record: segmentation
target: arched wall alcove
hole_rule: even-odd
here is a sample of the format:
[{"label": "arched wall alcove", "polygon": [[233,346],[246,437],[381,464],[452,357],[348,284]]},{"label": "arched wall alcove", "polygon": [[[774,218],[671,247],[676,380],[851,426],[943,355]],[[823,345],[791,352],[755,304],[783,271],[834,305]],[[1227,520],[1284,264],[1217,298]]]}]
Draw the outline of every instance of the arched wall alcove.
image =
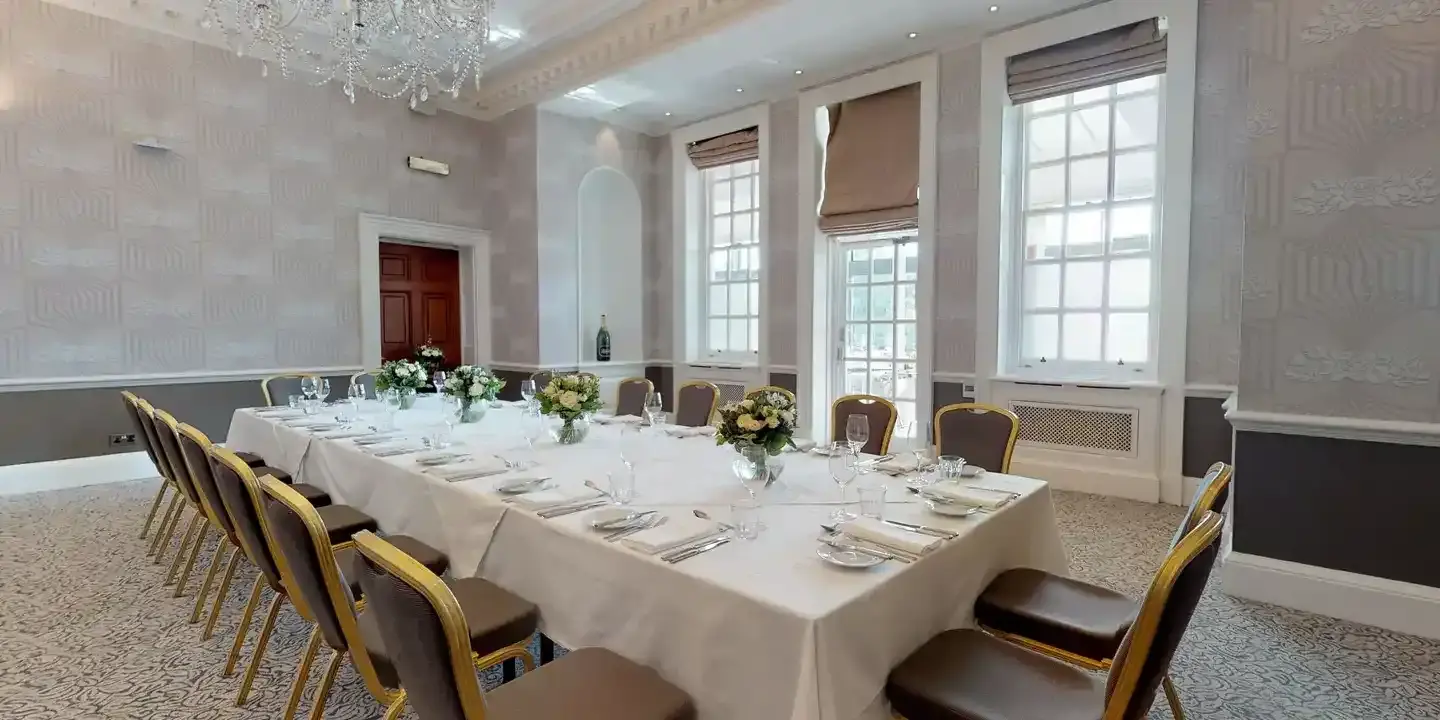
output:
[{"label": "arched wall alcove", "polygon": [[642,207],[638,191],[629,177],[613,167],[598,167],[586,174],[579,185],[577,251],[579,262],[577,306],[579,335],[577,345],[580,362],[595,360],[595,345],[602,314],[606,315],[612,339],[612,363],[643,362],[643,290]]}]

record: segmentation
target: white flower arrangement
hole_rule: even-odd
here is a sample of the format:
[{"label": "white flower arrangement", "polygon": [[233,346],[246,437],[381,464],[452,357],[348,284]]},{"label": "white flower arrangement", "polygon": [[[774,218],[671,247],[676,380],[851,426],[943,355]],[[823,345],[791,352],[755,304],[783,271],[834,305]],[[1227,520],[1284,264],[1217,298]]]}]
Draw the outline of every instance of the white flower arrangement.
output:
[{"label": "white flower arrangement", "polygon": [[428,371],[432,372],[442,367],[445,359],[444,351],[440,347],[433,345],[427,338],[427,342],[415,348],[413,356],[414,361],[425,367]]},{"label": "white flower arrangement", "polygon": [[756,394],[741,401],[728,403],[720,408],[715,424],[717,445],[747,443],[764,447],[771,456],[780,453],[783,448],[791,444],[791,438],[794,432],[796,416],[794,403],[788,395],[777,392],[766,392]]},{"label": "white flower arrangement", "polygon": [[598,411],[601,406],[599,379],[592,375],[572,374],[555,376],[539,393],[537,397],[540,403],[540,409],[543,414],[559,416],[568,423],[583,416]]},{"label": "white flower arrangement", "polygon": [[467,407],[476,402],[495,400],[499,392],[505,385],[505,381],[497,377],[486,368],[462,364],[449,373],[442,388],[444,394],[459,401],[462,407]]},{"label": "white flower arrangement", "polygon": [[378,373],[375,374],[375,383],[377,390],[401,389],[416,390],[425,386],[429,374],[425,367],[415,361],[407,360],[397,360],[383,363]]}]

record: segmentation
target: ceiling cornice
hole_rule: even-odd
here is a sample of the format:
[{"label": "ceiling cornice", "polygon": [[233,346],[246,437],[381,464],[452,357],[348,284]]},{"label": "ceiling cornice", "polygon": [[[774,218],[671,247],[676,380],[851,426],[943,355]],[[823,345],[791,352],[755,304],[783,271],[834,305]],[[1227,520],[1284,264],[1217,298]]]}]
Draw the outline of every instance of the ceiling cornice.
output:
[{"label": "ceiling cornice", "polygon": [[649,57],[662,53],[775,5],[780,0],[646,0],[643,4],[556,48],[542,52],[532,59],[522,59],[513,67],[503,68],[483,79],[479,99],[473,104],[477,116],[488,119],[498,117],[517,108],[542,101],[620,72]]}]

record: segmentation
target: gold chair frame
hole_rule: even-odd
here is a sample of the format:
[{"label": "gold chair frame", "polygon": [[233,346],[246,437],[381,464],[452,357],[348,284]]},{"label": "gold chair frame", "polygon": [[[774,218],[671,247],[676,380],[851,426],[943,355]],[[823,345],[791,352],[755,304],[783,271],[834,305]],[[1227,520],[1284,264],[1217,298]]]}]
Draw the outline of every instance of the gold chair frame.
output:
[{"label": "gold chair frame", "polygon": [[[487,716],[482,691],[475,675],[475,669],[487,667],[511,658],[521,658],[527,672],[534,670],[533,660],[524,646],[528,641],[515,644],[481,657],[471,650],[468,625],[458,601],[449,587],[436,575],[416,560],[370,531],[362,531],[354,536],[356,549],[375,564],[424,596],[439,615],[448,645],[454,679],[467,720],[485,720]],[[388,714],[385,720],[395,720]]]},{"label": "gold chair frame", "polygon": [[[172,543],[174,533],[184,512],[188,507],[188,501],[174,477],[175,469],[170,467],[168,458],[159,442],[156,415],[156,409],[146,400],[137,398],[137,408],[141,414],[149,419],[151,428],[157,435],[152,438],[147,436],[147,440],[158,446],[155,450],[158,458],[163,458],[163,461],[157,461],[157,468],[162,474],[163,483],[173,491],[170,501],[152,538],[147,550],[147,555],[152,555],[152,564],[159,564]],[[156,503],[157,507],[164,488],[157,494]]]},{"label": "gold chair frame", "polygon": [[[175,436],[175,442],[180,452],[180,459],[185,465],[183,472],[187,472],[189,482],[194,488],[198,503],[180,547],[170,569],[166,584],[175,581],[177,586],[171,597],[181,597],[201,549],[212,530],[220,537],[204,586],[207,590],[219,565],[215,563],[223,552],[226,535],[222,523],[218,520],[215,509],[211,507],[208,500],[195,481],[195,473],[180,444],[182,428],[190,430],[186,435],[200,442],[202,447],[213,445],[204,434],[190,426],[182,424],[166,411],[156,409],[154,415],[156,421]],[[197,623],[203,600],[203,595],[198,598],[189,623]],[[178,578],[175,573],[188,545],[190,550]],[[192,537],[198,528],[198,535]]]},{"label": "gold chair frame", "polygon": [[[239,559],[244,553],[242,546],[230,543],[230,537],[218,521],[219,513],[229,513],[223,506],[217,510],[209,505],[207,500],[206,506],[215,529],[221,538],[212,559],[208,571],[198,592],[189,623],[197,624],[203,615],[204,606],[228,543],[230,552],[225,563],[225,569],[209,619],[202,634],[202,640],[207,640],[211,637],[221,607],[238,566]],[[213,458],[214,443],[200,430],[188,424],[181,423],[176,432],[188,437],[204,449],[207,460]],[[197,474],[192,466],[190,470],[192,478]],[[187,466],[190,460],[186,457]],[[202,500],[205,494],[200,493]]]},{"label": "gold chair frame", "polygon": [[[140,535],[140,539],[145,539],[149,533],[165,495],[166,491],[170,487],[168,479],[161,476],[162,481],[148,512]],[[136,413],[140,412],[139,402],[140,398],[128,390],[121,390],[122,398]],[[147,446],[151,445],[148,437],[147,437],[143,439]],[[161,473],[157,462],[156,463],[156,472]],[[157,449],[151,448],[153,454]],[[143,427],[140,432],[143,434]]]},{"label": "gold chair frame", "polygon": [[[619,381],[616,387],[616,404],[615,409],[618,414],[621,391],[626,385],[634,383],[642,383],[646,385],[648,392],[653,394],[655,390],[653,382],[647,378],[643,377],[628,377]],[[578,373],[581,374],[589,374],[587,373]]]},{"label": "gold chair frame", "polygon": [[682,390],[687,387],[698,386],[706,387],[710,389],[712,393],[712,399],[710,405],[710,409],[707,415],[707,424],[713,422],[719,403],[720,395],[720,391],[717,385],[712,382],[701,380],[691,380],[681,384],[677,390],[674,398],[676,418],[678,419],[680,412],[680,401],[683,396]]},{"label": "gold chair frame", "polygon": [[270,384],[273,380],[294,378],[303,380],[308,377],[319,378],[320,376],[316,374],[302,373],[283,373],[267,377],[261,381],[262,391],[267,407],[275,404],[269,389]]},{"label": "gold chair frame", "polygon": [[766,385],[745,391],[744,399],[750,399],[754,396],[761,393],[774,392],[781,393],[787,395],[793,406],[796,401],[796,396],[794,392],[786,388],[774,385]]},{"label": "gold chair frame", "polygon": [[933,416],[932,428],[934,435],[933,449],[938,457],[941,447],[942,427],[941,420],[944,415],[951,412],[968,411],[980,411],[999,414],[1006,417],[1011,422],[1011,428],[1006,444],[1002,466],[1000,473],[1008,473],[1015,448],[1017,443],[1020,421],[1017,414],[1007,408],[987,403],[967,402],[947,405],[936,410]]},{"label": "gold chair frame", "polygon": [[886,454],[893,435],[893,431],[898,420],[898,408],[892,401],[879,396],[868,394],[852,394],[839,397],[832,402],[830,411],[831,419],[830,438],[834,437],[837,428],[841,427],[838,415],[839,408],[842,403],[853,400],[869,400],[883,405],[890,410],[889,419],[884,430],[882,443],[880,449],[880,454]]},{"label": "gold chair frame", "polygon": [[[529,379],[535,382],[537,392],[542,390],[548,385],[549,381],[554,379],[556,373],[549,370],[539,370],[533,372],[529,375]],[[540,383],[541,377],[548,378],[544,384]]]}]

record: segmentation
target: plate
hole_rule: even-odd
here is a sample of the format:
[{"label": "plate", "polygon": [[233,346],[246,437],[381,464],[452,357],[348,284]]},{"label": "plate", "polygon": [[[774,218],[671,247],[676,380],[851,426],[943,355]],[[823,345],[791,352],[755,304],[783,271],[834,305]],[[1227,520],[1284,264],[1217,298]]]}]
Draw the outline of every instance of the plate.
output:
[{"label": "plate", "polygon": [[514,495],[520,494],[540,489],[547,482],[549,478],[543,477],[528,477],[524,478],[518,478],[510,480],[496,487],[496,491],[503,494]]},{"label": "plate", "polygon": [[884,562],[884,558],[874,555],[854,550],[836,548],[828,545],[823,545],[815,551],[821,559],[831,564],[842,567],[856,569],[869,568]]},{"label": "plate", "polygon": [[979,508],[958,503],[950,503],[927,499],[924,504],[929,510],[937,514],[952,517],[967,517],[979,512]]},{"label": "plate", "polygon": [[969,478],[978,477],[985,473],[985,469],[981,467],[973,465],[965,465],[961,471],[961,477],[965,477]]},{"label": "plate", "polygon": [[587,516],[587,524],[592,528],[598,530],[617,530],[627,526],[643,514],[626,508],[608,507],[594,511]]},{"label": "plate", "polygon": [[435,466],[442,465],[469,458],[469,454],[450,452],[435,452],[417,456],[414,461],[421,466]]}]

